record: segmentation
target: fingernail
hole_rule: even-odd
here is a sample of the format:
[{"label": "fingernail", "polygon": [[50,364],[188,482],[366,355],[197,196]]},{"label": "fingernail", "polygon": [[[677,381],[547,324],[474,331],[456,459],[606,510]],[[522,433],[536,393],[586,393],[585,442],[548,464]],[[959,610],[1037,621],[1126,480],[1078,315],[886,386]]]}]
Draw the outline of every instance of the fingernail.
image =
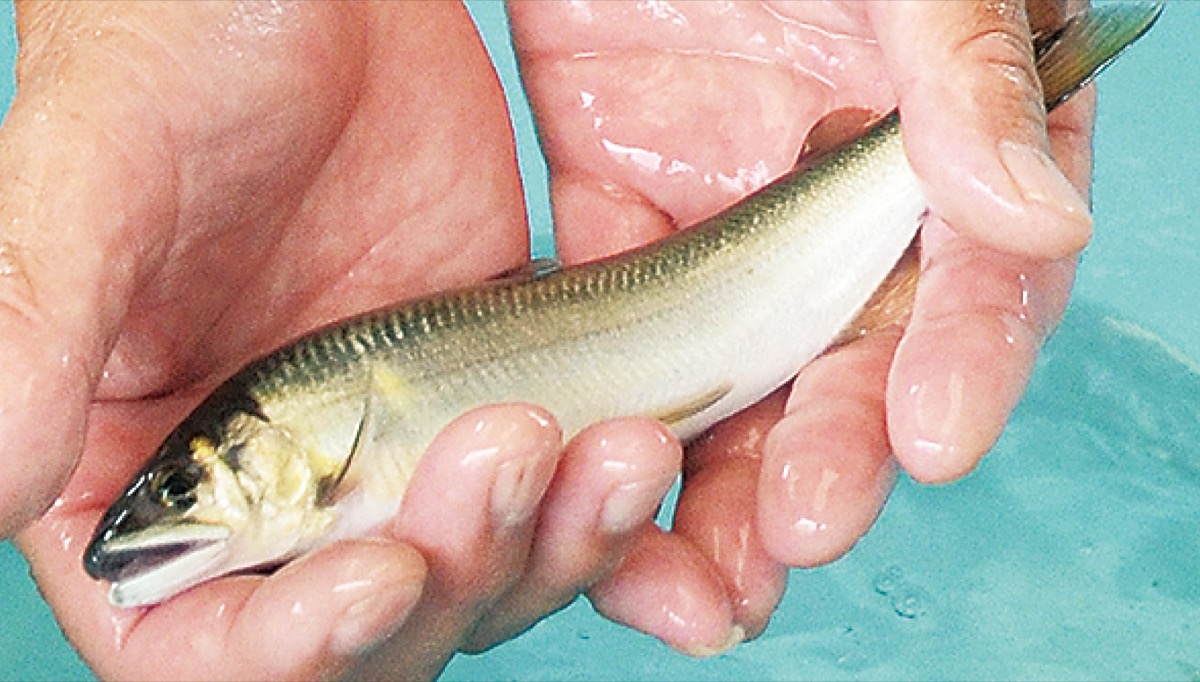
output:
[{"label": "fingernail", "polygon": [[926,483],[939,483],[954,480],[969,472],[995,443],[1024,390],[1038,347],[1039,337],[1020,316],[1007,313],[991,313],[971,316],[953,316],[912,326],[897,355],[919,346],[926,360],[919,374],[894,377],[896,389],[902,391],[894,405],[896,414],[907,414],[896,422],[903,427],[894,433],[893,445],[914,454],[904,465],[915,478]]},{"label": "fingernail", "polygon": [[728,636],[725,641],[715,646],[710,646],[699,644],[692,644],[680,650],[687,655],[700,658],[707,658],[719,655],[728,651],[744,641],[746,636],[745,629],[739,625],[734,625],[731,628]]},{"label": "fingernail", "polygon": [[914,385],[911,389],[916,400],[917,432],[922,442],[930,445],[937,444],[943,448],[947,447],[947,440],[957,432],[962,419],[964,400],[965,379],[963,373],[951,371],[946,373],[944,382],[937,385],[926,383]]},{"label": "fingernail", "polygon": [[490,485],[486,491],[493,524],[504,527],[520,524],[532,516],[550,482],[561,446],[561,433],[555,423],[544,412],[528,406],[516,404],[487,407],[459,419],[439,437],[441,446],[467,453],[461,458],[462,475],[469,478],[464,480],[462,490],[448,491],[448,495],[475,489],[490,478]]},{"label": "fingernail", "polygon": [[492,487],[491,498],[493,515],[499,525],[506,527],[512,527],[525,522],[534,514],[550,482],[552,470],[547,458],[532,454],[509,460],[498,466]]},{"label": "fingernail", "polygon": [[1010,176],[1026,201],[1047,206],[1076,222],[1086,223],[1090,230],[1091,221],[1090,210],[1083,198],[1048,155],[1032,145],[1005,140],[999,144],[999,155]]},{"label": "fingernail", "polygon": [[603,504],[600,517],[600,527],[603,532],[616,535],[629,532],[652,517],[674,480],[674,474],[670,478],[642,480],[620,485],[610,492]]}]

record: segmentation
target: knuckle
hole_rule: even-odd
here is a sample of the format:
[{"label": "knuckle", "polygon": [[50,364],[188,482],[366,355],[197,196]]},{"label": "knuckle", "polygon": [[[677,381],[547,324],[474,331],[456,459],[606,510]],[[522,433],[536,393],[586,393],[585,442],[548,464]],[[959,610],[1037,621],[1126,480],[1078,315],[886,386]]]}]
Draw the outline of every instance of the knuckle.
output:
[{"label": "knuckle", "polygon": [[971,34],[958,48],[958,52],[971,63],[981,64],[1007,84],[1015,96],[1027,96],[1041,91],[1037,74],[1032,44],[1028,31],[1018,24],[1006,23],[989,26]]}]

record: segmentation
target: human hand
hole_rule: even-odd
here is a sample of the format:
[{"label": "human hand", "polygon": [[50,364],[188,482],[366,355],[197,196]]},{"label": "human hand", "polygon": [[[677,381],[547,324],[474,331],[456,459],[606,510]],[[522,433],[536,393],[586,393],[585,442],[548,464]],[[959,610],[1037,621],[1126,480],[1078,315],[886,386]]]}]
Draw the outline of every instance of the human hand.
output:
[{"label": "human hand", "polygon": [[[487,607],[519,579],[560,603],[597,578],[652,513],[679,467],[679,446],[655,424],[636,419],[597,426],[563,449],[553,422],[529,406],[501,406],[467,415],[439,437],[422,464],[400,514],[381,539],[340,543],[299,560],[270,576],[240,576],[212,582],[153,608],[122,611],[106,603],[106,587],[85,577],[79,558],[99,516],[165,434],[215,383],[251,358],[318,324],[387,302],[484,278],[525,261],[527,233],[504,103],[497,83],[464,9],[450,4],[203,3],[195,4],[22,3],[18,7],[20,89],[0,136],[0,253],[0,350],[10,380],[0,388],[0,529],[16,538],[67,635],[102,678],[307,678],[339,674],[363,663],[363,651],[388,639],[374,661],[400,666],[406,676],[431,676],[481,626]],[[42,520],[26,525],[59,496]]]},{"label": "human hand", "polygon": [[[720,435],[714,437],[701,446],[700,451],[712,453],[710,457],[694,456],[691,461],[695,463],[703,463],[703,466],[691,463],[690,468],[695,472],[690,478],[687,490],[679,516],[679,528],[686,533],[688,528],[697,529],[707,528],[718,532],[712,534],[706,544],[701,544],[702,550],[696,550],[689,546],[676,542],[680,536],[664,536],[651,529],[645,531],[645,540],[639,545],[633,559],[627,562],[618,574],[619,579],[610,580],[605,583],[594,594],[600,607],[627,621],[632,621],[661,636],[668,641],[682,648],[690,648],[698,652],[708,645],[704,643],[718,642],[725,641],[712,635],[723,627],[726,634],[730,633],[729,623],[736,620],[744,627],[751,632],[756,631],[755,622],[765,623],[765,618],[774,602],[771,597],[772,592],[782,589],[781,573],[778,569],[778,565],[766,560],[762,554],[761,550],[755,545],[753,536],[746,538],[743,532],[748,526],[749,521],[740,510],[734,510],[732,514],[727,507],[722,507],[719,512],[704,511],[704,505],[695,504],[705,500],[706,494],[711,499],[722,485],[726,491],[740,487],[747,494],[753,493],[756,485],[755,474],[759,467],[756,459],[761,448],[755,444],[762,442],[751,436],[762,436],[774,423],[779,417],[761,409],[756,413],[745,416],[736,423],[723,427]],[[818,541],[815,550],[816,554],[821,551],[820,541],[824,540],[828,546],[834,547],[833,551],[837,553],[836,542],[829,543],[830,539],[836,541],[840,534],[842,538],[848,538],[851,543],[861,530],[856,532],[852,523],[843,523],[848,519],[852,521],[855,519],[853,511],[868,512],[861,517],[861,528],[865,529],[872,519],[877,508],[886,492],[887,484],[890,480],[889,473],[890,469],[885,463],[879,466],[887,471],[882,472],[883,486],[873,485],[866,488],[872,494],[866,504],[861,503],[865,500],[846,500],[846,491],[851,491],[850,495],[863,487],[854,488],[851,484],[864,482],[878,484],[881,479],[881,473],[878,468],[873,470],[868,466],[855,470],[847,471],[845,464],[841,462],[832,462],[841,468],[835,469],[827,467],[812,468],[812,461],[802,463],[818,472],[822,475],[810,480],[818,481],[825,486],[824,496],[831,507],[824,510],[826,518],[835,520],[832,526],[819,520],[820,514],[814,520],[812,512],[807,516],[801,516],[800,519],[811,522],[812,527],[821,531],[815,534]],[[668,633],[660,627],[656,628],[652,625],[648,625],[643,618],[645,614],[654,612],[655,604],[647,603],[642,608],[638,606],[636,595],[651,596],[657,599],[661,596],[668,597],[669,595],[650,594],[668,583],[667,576],[680,579],[679,585],[690,585],[695,587],[697,591],[691,596],[702,594],[704,598],[693,603],[693,613],[683,614],[693,618],[687,625],[690,631],[686,638],[681,638],[683,627],[674,632]],[[293,332],[311,326],[314,320],[326,319],[338,316],[346,312],[371,306],[378,302],[394,298],[394,293],[404,295],[434,288],[439,288],[456,278],[452,277],[442,282],[423,281],[419,275],[414,275],[416,285],[406,290],[401,284],[390,282],[382,286],[396,286],[395,292],[381,293],[378,297],[380,301],[375,301],[370,297],[360,300],[358,304],[341,302],[337,303],[326,301],[332,307],[326,311],[326,315],[314,314],[307,325],[302,321],[290,320],[296,324]],[[731,569],[732,564],[728,563],[721,567],[721,572],[717,574],[721,579],[714,580],[714,573],[703,567],[702,562],[692,561],[698,557],[703,559],[705,553],[711,555],[719,548],[715,545],[723,545],[725,550],[731,549],[735,551],[725,553],[725,562],[737,561],[743,567],[736,572]],[[642,220],[647,216],[639,215],[638,211],[625,210],[619,213],[627,219],[620,223],[621,228],[629,232],[623,237],[626,244],[642,240],[644,236],[639,239],[636,229],[639,224],[652,224]],[[653,561],[647,560],[659,555],[668,556],[673,560],[669,565],[675,570],[662,573],[660,578],[656,579],[642,571],[639,578],[639,567],[644,568],[652,565]],[[563,243],[569,258],[584,258],[588,253],[586,249],[580,249],[571,256],[570,249],[574,248],[568,235],[573,234],[589,234],[581,230],[574,230],[569,227],[563,231]],[[878,359],[891,352],[887,349],[881,351],[867,340],[859,347],[863,358],[868,361],[872,358]],[[782,511],[786,512],[793,512],[801,506],[807,493],[807,499],[814,499],[813,491],[806,492],[802,489],[797,491],[798,497],[792,500],[790,504],[784,507]],[[622,242],[622,234],[619,230],[613,233],[607,233],[610,239],[614,234],[618,237],[613,240],[609,247],[605,247],[603,240],[597,240],[594,245],[598,244],[600,248],[596,252],[620,246]],[[747,570],[752,572],[756,569],[767,579],[763,581],[750,581],[743,585],[739,583],[747,577]],[[41,429],[26,430],[14,429],[14,433],[26,433],[24,442],[28,442],[33,436],[28,434],[42,435],[46,433]],[[846,365],[827,359],[821,361],[820,366],[835,368],[841,366],[849,366],[854,363],[845,360]],[[46,361],[36,366],[48,366],[53,364],[50,360],[59,359],[54,355],[52,346],[46,351],[44,357]],[[259,350],[264,350],[280,340],[267,333]],[[197,361],[191,365],[194,372],[203,373],[213,365]],[[246,358],[231,359],[222,357],[217,351],[211,351],[214,358],[229,362],[230,368]],[[869,457],[858,459],[851,458],[850,465],[865,463],[869,465],[872,461],[882,461],[882,457],[875,458]],[[79,325],[76,329],[97,329],[97,326],[88,326],[95,321],[83,320],[75,320]],[[42,448],[43,451],[54,452],[71,452],[70,448],[63,448],[61,443],[57,443],[58,447]],[[66,515],[71,513],[69,495],[67,501],[55,513]],[[822,390],[826,390],[819,381],[813,381],[810,389],[819,395]],[[866,385],[862,394],[853,397],[861,401],[871,393],[871,385]],[[30,507],[36,508],[36,499],[22,503],[27,515]],[[560,219],[564,211],[572,205],[570,201],[559,203]],[[835,420],[836,414],[831,415],[817,415],[824,419],[823,423],[828,424]],[[776,397],[772,404],[776,410],[782,410],[781,398]],[[58,338],[70,338],[68,337],[51,337],[55,335],[42,335],[42,340],[52,341]],[[140,371],[124,372],[126,378],[134,377],[142,373]],[[493,628],[492,632],[501,632],[512,627],[511,620],[509,626]],[[34,488],[34,490],[44,490],[54,488],[53,483]],[[519,589],[510,594],[530,594],[534,591]],[[836,475],[832,481],[825,477],[826,470]],[[573,205],[578,208],[586,206],[586,201],[578,201]],[[106,362],[105,357],[101,352],[98,361],[93,357],[93,362]],[[254,23],[244,24],[243,29],[254,30]],[[50,467],[43,470],[47,475],[54,474],[54,468]],[[805,375],[821,377],[815,369]],[[470,279],[474,277],[474,273],[463,274],[463,279]],[[109,330],[112,337],[119,337],[121,332]],[[105,477],[114,479],[123,478],[119,473]],[[34,409],[19,412],[25,414],[37,414]],[[881,339],[886,347],[887,337],[882,334],[877,340]],[[28,547],[38,544],[36,540],[22,545]],[[414,570],[409,572],[411,582],[417,578],[411,578],[418,572]],[[808,428],[810,436],[821,429]],[[58,396],[62,394],[47,391],[44,395]],[[746,423],[756,423],[756,428],[746,428]],[[71,384],[59,376],[59,384]],[[882,381],[887,377],[880,377],[876,366],[876,378]],[[769,491],[769,486],[763,486],[761,490],[764,494]],[[479,642],[486,642],[489,637],[484,636],[479,638]],[[797,387],[795,395],[803,395],[803,391]],[[846,486],[839,489],[837,485],[829,486],[830,482]],[[556,200],[560,188],[564,186],[560,183],[556,189]],[[108,375],[110,377],[115,375],[119,377],[123,373],[115,372]],[[302,662],[296,664],[295,670],[301,670]],[[702,617],[707,614],[716,614],[706,620]],[[80,368],[74,368],[75,376],[79,376]],[[127,391],[125,395],[135,395],[137,391]],[[153,381],[142,380],[147,385],[154,385]],[[176,408],[173,414],[177,417],[181,408]],[[708,606],[724,606],[724,608],[709,609]],[[727,597],[726,586],[730,587],[730,593],[731,597]],[[846,357],[838,354],[829,356],[831,358]],[[145,367],[152,367],[154,362],[147,362]],[[103,432],[100,428],[93,425],[93,430]],[[688,521],[689,514],[695,517],[694,521]],[[66,424],[74,423],[62,416]],[[164,423],[171,421],[174,417],[170,419],[163,417]],[[44,562],[40,565],[48,566],[53,562]],[[32,115],[36,121],[37,115],[36,109]],[[582,221],[570,225],[585,225]],[[114,395],[121,395],[122,391],[114,391]],[[788,462],[776,457],[776,462]],[[118,360],[114,364],[120,367],[122,363]],[[733,544],[726,544],[730,539],[734,540]],[[823,460],[817,458],[816,463],[820,464]],[[778,433],[780,429],[776,427],[773,432]],[[262,325],[269,330],[270,324]],[[278,333],[279,338],[286,335],[282,333]],[[59,526],[55,532],[64,530]],[[870,378],[870,373],[865,373],[865,377]],[[76,438],[80,437],[77,432],[78,426],[75,433]],[[664,461],[660,456],[655,461]],[[677,610],[671,615],[680,615]],[[511,604],[520,600],[507,601]],[[29,150],[25,150],[26,154],[33,153]],[[878,407],[870,404],[867,408]],[[760,614],[759,618],[752,617],[756,614]],[[587,239],[595,239],[594,234]],[[882,369],[886,373],[886,363]],[[93,450],[89,443],[89,453]],[[148,449],[144,447],[140,451],[144,452]],[[800,467],[794,471],[804,471]],[[83,377],[91,376],[84,372]],[[923,290],[930,288],[925,284]],[[794,422],[794,416],[788,419]],[[482,632],[487,632],[487,628],[483,628]],[[93,374],[98,371],[93,367]],[[6,126],[10,130],[14,129],[10,126]],[[184,362],[178,366],[186,366]],[[397,564],[405,563],[397,560]],[[63,460],[60,456],[56,461]],[[726,603],[727,598],[732,604]],[[884,361],[890,360],[890,355]],[[64,442],[70,442],[68,437]],[[16,522],[10,520],[10,525]],[[24,90],[21,97],[25,97]],[[93,436],[92,440],[99,440]],[[645,442],[652,442],[651,438]],[[396,613],[400,613],[399,606]],[[410,269],[406,272],[415,272]],[[74,432],[67,431],[68,435]],[[858,445],[864,444],[861,440]],[[120,354],[113,357],[119,358]],[[182,402],[187,402],[186,397]],[[801,432],[806,432],[802,427]],[[579,583],[585,584],[586,580]],[[472,152],[477,151],[473,147]],[[926,276],[926,282],[930,277]],[[49,376],[54,377],[53,372]],[[792,402],[798,402],[797,398]],[[762,498],[766,500],[766,494]],[[786,529],[787,525],[781,525]],[[505,603],[502,599],[499,603]],[[129,285],[130,281],[124,282]],[[127,469],[122,472],[128,473]],[[414,565],[409,561],[410,566]],[[109,235],[110,238],[117,239]],[[112,323],[111,319],[107,322]],[[764,590],[763,585],[767,586]],[[882,418],[880,414],[880,423]]]},{"label": "human hand", "polygon": [[730,420],[689,450],[675,527],[669,535],[649,528],[621,568],[589,593],[598,610],[680,647],[760,632],[783,591],[782,567],[818,565],[844,554],[873,523],[894,481],[897,464],[921,482],[947,482],[968,473],[995,441],[1025,385],[1038,349],[1066,306],[1077,254],[1090,235],[1090,220],[1083,198],[1089,182],[1093,96],[1086,91],[1046,118],[1033,66],[1029,31],[1059,25],[1066,3],[1032,2],[1027,19],[1019,3],[570,3],[513,2],[510,14],[523,74],[549,162],[560,255],[568,262],[587,260],[651,241],[707,216],[790,168],[807,131],[824,113],[847,106],[885,111],[899,104],[908,153],[932,207],[921,234],[921,274],[910,318],[830,352],[804,369],[789,390]]}]

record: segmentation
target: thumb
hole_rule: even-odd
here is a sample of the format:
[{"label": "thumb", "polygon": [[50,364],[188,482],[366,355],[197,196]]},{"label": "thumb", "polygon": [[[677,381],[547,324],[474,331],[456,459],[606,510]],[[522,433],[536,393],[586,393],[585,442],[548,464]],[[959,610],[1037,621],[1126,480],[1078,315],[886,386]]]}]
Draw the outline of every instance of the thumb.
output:
[{"label": "thumb", "polygon": [[1002,251],[1043,259],[1059,258],[1080,251],[1090,237],[1091,219],[1087,204],[1052,160],[1046,129],[1046,116],[1032,48],[1029,23],[1022,3],[994,2],[882,2],[871,4],[870,17],[898,96],[907,153],[933,210],[963,235]]},{"label": "thumb", "polygon": [[18,72],[21,87],[0,132],[0,378],[0,537],[9,537],[47,508],[66,482],[82,450],[93,393],[121,321],[134,284],[135,269],[144,262],[147,249],[128,228],[133,223],[166,218],[153,210],[150,197],[161,196],[153,163],[140,150],[159,143],[152,130],[110,123],[122,120],[120,112],[104,110],[117,100],[86,84],[87,76],[56,67],[71,60],[36,60],[26,42]]}]

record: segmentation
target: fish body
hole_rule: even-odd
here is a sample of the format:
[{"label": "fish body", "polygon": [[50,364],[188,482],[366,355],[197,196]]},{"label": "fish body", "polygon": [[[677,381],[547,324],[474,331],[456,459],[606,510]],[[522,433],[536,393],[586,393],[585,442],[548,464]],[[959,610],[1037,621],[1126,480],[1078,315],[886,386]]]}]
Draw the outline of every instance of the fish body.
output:
[{"label": "fish body", "polygon": [[[326,327],[252,363],[223,384],[177,427],[102,520],[83,560],[90,576],[111,581],[110,600],[121,607],[155,603],[202,581],[240,569],[276,564],[332,540],[366,534],[396,512],[409,479],[434,436],[458,415],[482,405],[521,401],[546,407],[569,437],[593,422],[617,416],[644,415],[661,419],[684,439],[765,397],[831,344],[873,294],[912,241],[927,205],[905,155],[895,112],[852,142],[784,175],[716,216],[647,247],[570,269],[443,293]],[[1083,13],[1058,32],[1038,63],[1049,106],[1060,102],[1148,28],[1158,13],[1153,7],[1125,5]]]}]

